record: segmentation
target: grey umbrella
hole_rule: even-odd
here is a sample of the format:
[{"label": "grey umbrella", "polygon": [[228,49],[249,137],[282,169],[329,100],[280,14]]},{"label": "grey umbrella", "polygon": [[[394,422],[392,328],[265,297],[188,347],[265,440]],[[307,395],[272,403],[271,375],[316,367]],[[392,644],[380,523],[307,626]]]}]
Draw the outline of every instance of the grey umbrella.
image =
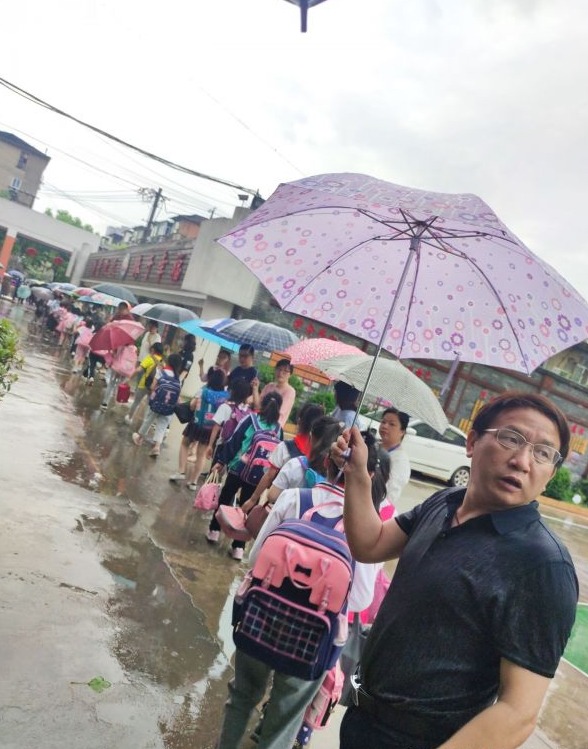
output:
[{"label": "grey umbrella", "polygon": [[140,314],[147,319],[155,320],[170,325],[177,326],[189,320],[197,319],[197,315],[192,311],[186,308],[179,306],[164,303],[160,303],[152,306]]},{"label": "grey umbrella", "polygon": [[134,293],[126,287],[121,285],[108,282],[104,282],[93,286],[94,290],[101,292],[128,302],[134,305],[138,304],[138,300]]}]

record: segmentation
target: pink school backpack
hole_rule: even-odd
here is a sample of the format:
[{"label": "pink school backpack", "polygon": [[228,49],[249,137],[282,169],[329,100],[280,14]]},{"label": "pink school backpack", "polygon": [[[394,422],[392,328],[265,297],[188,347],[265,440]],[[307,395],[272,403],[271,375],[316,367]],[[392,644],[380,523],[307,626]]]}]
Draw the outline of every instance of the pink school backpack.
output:
[{"label": "pink school backpack", "polygon": [[251,417],[255,432],[248,450],[241,456],[241,462],[244,464],[239,474],[240,479],[245,482],[252,485],[257,486],[270,464],[269,457],[281,441],[278,435],[279,426],[275,429],[262,429],[257,417],[254,413]]},{"label": "pink school backpack", "polygon": [[353,563],[347,542],[341,530],[343,518],[323,518],[312,504],[312,490],[300,489],[300,519],[284,520],[264,541],[255,562],[236,595],[233,610],[234,642],[240,650],[284,674],[312,681],[333,667],[347,638],[346,605],[353,577]]},{"label": "pink school backpack", "polygon": [[305,711],[303,722],[303,727],[306,726],[312,730],[320,729],[326,726],[333,711],[340,700],[344,683],[345,677],[338,660],[333,667],[327,672],[319,690]]}]

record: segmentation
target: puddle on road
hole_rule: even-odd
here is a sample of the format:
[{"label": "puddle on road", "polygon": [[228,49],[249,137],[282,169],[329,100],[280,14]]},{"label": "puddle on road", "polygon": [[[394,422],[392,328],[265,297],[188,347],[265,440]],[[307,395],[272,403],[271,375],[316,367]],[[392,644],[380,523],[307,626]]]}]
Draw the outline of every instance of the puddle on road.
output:
[{"label": "puddle on road", "polygon": [[130,442],[130,430],[123,420],[126,410],[116,405],[104,414],[99,408],[102,392],[100,382],[91,387],[69,373],[67,358],[39,343],[34,351],[35,365],[55,375],[65,399],[59,409],[64,417],[64,443],[44,453],[45,462],[52,473],[71,485],[95,491],[96,510],[80,512],[71,530],[90,544],[114,583],[105,608],[115,631],[109,646],[131,682],[150,684],[162,693],[162,708],[157,722],[166,749],[190,749],[213,746],[227,693],[225,684],[232,673],[230,657],[233,652],[230,623],[231,592],[241,578],[240,568],[226,556],[226,548],[210,548],[203,537],[208,520],[191,509],[191,493],[168,482],[164,458],[175,459],[177,444],[166,446],[161,460],[154,461]]}]

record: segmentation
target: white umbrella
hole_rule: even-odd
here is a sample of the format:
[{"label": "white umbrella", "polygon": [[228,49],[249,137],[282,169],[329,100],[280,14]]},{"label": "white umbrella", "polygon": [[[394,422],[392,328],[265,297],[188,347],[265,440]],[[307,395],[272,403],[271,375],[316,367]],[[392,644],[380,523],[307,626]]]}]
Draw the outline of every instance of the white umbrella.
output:
[{"label": "white umbrella", "polygon": [[131,308],[131,313],[135,315],[142,316],[154,305],[151,303],[144,302],[137,305]]},{"label": "white umbrella", "polygon": [[[414,374],[397,360],[385,359],[379,357],[376,362],[367,389],[367,395],[373,398],[381,398],[390,402],[399,410],[421,419],[441,433],[445,431],[449,423],[437,398],[431,389]],[[361,390],[365,388],[372,363],[372,359],[363,355],[344,355],[328,359],[316,361],[315,366],[328,375]]]}]

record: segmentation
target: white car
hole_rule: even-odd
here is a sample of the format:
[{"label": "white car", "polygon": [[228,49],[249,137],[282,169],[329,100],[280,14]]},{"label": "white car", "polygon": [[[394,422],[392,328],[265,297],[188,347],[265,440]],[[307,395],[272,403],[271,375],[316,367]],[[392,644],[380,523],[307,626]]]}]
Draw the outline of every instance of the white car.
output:
[{"label": "white car", "polygon": [[[413,419],[409,423],[402,445],[408,457],[413,470],[449,483],[451,486],[463,487],[467,486],[469,480],[471,460],[466,455],[466,434],[457,428],[450,425],[442,435],[420,419]],[[377,432],[383,411],[379,410],[365,415],[369,422],[369,428]]]},{"label": "white car", "polygon": [[471,460],[466,454],[466,434],[450,424],[443,434],[435,431],[432,427],[420,420],[410,420],[402,445],[409,458],[411,469],[447,482],[452,486],[463,487],[467,486],[469,480]]}]

